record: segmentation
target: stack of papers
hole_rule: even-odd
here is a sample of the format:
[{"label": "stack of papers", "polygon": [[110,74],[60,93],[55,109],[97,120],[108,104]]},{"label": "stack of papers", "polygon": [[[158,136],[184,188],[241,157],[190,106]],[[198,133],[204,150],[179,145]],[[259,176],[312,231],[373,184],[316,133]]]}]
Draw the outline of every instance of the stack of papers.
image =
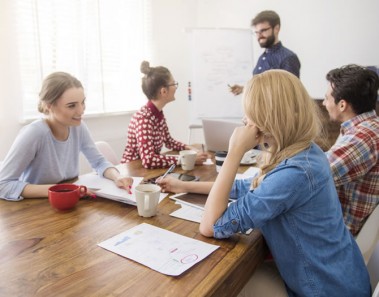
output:
[{"label": "stack of papers", "polygon": [[143,223],[98,244],[101,247],[115,253],[135,261],[161,273],[168,275],[177,276],[205,258],[218,248],[219,246],[214,245],[190,238],[144,223]]},{"label": "stack of papers", "polygon": [[[135,191],[135,187],[139,185],[143,179],[142,177],[133,177],[133,184],[131,190],[132,194],[130,194],[125,190],[117,187],[115,183],[108,179],[99,176],[95,173],[90,173],[83,175],[79,176],[79,179],[74,184],[86,186],[89,191],[94,192],[97,196],[113,200],[132,205],[136,205]],[[165,198],[167,194],[161,192],[159,202]]]},{"label": "stack of papers", "polygon": [[170,196],[170,200],[171,199],[175,200],[177,204],[180,204],[181,208],[171,213],[170,215],[179,218],[198,223],[200,223],[204,212],[204,208],[206,200],[208,196],[204,194],[186,193],[181,193],[174,195]]},{"label": "stack of papers", "polygon": [[204,212],[204,210],[194,207],[183,204],[177,201],[176,204],[178,204],[182,207],[175,211],[170,214],[171,216],[175,217],[189,221],[200,223]]},{"label": "stack of papers", "polygon": [[[170,215],[178,218],[199,223],[200,223],[204,212],[204,208],[206,200],[208,196],[204,194],[186,193],[175,194],[169,197],[174,200],[181,206],[181,208],[171,213]],[[259,173],[260,169],[256,167],[250,167],[242,174],[237,174],[235,179],[243,179],[250,178],[255,176]]]}]

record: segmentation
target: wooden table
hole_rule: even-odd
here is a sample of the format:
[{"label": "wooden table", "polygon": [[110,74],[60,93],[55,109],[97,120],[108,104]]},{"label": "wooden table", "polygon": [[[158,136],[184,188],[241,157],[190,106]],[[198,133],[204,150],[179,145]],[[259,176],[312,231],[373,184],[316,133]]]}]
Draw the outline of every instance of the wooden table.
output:
[{"label": "wooden table", "polygon": [[[198,230],[199,224],[172,217],[168,214],[179,208],[171,199],[166,198],[159,204],[157,217],[149,218],[138,217],[136,207],[101,198],[81,200],[74,210],[63,212],[59,212],[52,209],[46,199],[26,199],[20,202],[12,202],[0,200],[0,296],[134,296],[236,296],[258,264],[262,262],[267,252],[267,248],[259,231],[255,230],[249,235],[236,235],[226,241],[203,237]],[[185,236],[221,246],[205,259],[178,277],[166,276],[142,265],[101,248],[96,244],[143,222],[178,233]],[[133,176],[143,176],[147,179],[162,174],[165,170],[149,170],[142,168],[140,161],[133,161],[126,166],[127,173]],[[187,173],[200,176],[203,181],[214,180],[216,173],[214,165],[202,165]],[[184,173],[179,167],[174,172]]]}]

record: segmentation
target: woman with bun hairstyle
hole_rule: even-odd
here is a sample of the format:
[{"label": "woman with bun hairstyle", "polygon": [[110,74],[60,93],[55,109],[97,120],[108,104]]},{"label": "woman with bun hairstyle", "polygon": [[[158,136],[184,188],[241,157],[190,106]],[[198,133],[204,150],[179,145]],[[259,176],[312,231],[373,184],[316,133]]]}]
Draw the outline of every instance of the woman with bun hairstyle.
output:
[{"label": "woman with bun hairstyle", "polygon": [[130,191],[130,187],[133,182],[132,178],[120,175],[119,171],[98,151],[92,139],[89,131],[83,120],[86,99],[81,82],[70,74],[63,72],[54,72],[44,79],[39,97],[38,110],[46,116],[33,122],[21,129],[3,162],[0,168],[0,198],[8,200],[18,201],[24,198],[39,198],[48,197],[48,188],[55,184],[76,178],[79,174],[79,156],[81,151],[98,175],[114,181],[117,186]]},{"label": "woman with bun hairstyle", "polygon": [[[141,65],[141,71],[144,75],[142,79],[142,89],[148,100],[147,104],[134,114],[129,124],[127,142],[122,158],[121,163],[129,162],[134,160],[141,159],[143,167],[150,169],[159,168],[166,168],[174,164],[178,164],[178,157],[162,155],[161,150],[163,146],[172,150],[178,151],[190,149],[194,150],[194,148],[178,141],[172,138],[169,132],[165,117],[163,111],[165,105],[175,100],[175,93],[178,86],[178,82],[176,82],[168,69],[162,66],[154,67],[150,67],[149,62],[143,61]],[[207,156],[205,153],[198,152],[196,159],[196,164],[201,164],[206,160]]]}]

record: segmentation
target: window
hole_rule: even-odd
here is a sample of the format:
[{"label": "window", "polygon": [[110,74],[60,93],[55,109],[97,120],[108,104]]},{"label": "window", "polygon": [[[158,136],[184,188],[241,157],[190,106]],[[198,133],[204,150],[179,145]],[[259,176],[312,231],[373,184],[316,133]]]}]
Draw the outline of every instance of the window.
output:
[{"label": "window", "polygon": [[39,114],[37,110],[38,96],[43,78],[55,71],[63,71],[68,72],[78,78],[82,83],[85,89],[87,109],[85,114],[97,114],[130,111],[137,109],[144,103],[145,98],[141,91],[141,80],[140,65],[142,60],[149,60],[149,54],[151,29],[150,4],[149,0],[18,0],[13,2],[16,16],[15,21],[23,98],[23,119],[34,118]]}]

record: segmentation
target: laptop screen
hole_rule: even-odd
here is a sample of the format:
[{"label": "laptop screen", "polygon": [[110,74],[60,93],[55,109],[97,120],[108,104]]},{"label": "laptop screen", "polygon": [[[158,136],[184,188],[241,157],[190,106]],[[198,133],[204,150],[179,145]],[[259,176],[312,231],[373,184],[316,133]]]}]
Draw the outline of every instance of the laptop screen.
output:
[{"label": "laptop screen", "polygon": [[207,119],[206,119],[202,119],[204,138],[206,146],[208,151],[228,151],[229,140],[235,128],[243,125],[241,121],[236,119],[234,120]]}]

